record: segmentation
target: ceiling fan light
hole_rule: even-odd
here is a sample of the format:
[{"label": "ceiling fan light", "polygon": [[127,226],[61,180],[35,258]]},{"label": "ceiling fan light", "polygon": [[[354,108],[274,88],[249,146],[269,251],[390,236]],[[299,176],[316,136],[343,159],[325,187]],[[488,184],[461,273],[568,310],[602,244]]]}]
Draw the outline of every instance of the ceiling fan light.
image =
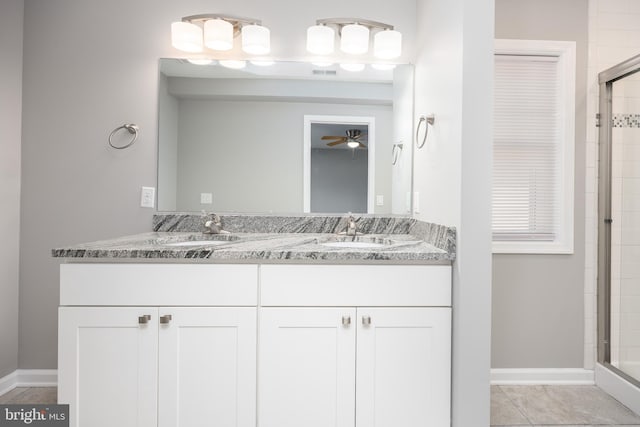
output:
[{"label": "ceiling fan light", "polygon": [[369,43],[369,29],[363,25],[355,24],[348,24],[343,27],[341,31],[340,49],[345,53],[350,54],[363,54],[368,51]]},{"label": "ceiling fan light", "polygon": [[231,50],[233,47],[233,35],[234,31],[233,26],[230,22],[217,18],[219,19],[212,19],[205,22],[204,27],[204,43],[207,48],[214,50],[222,51]]},{"label": "ceiling fan light", "polygon": [[250,25],[246,25],[242,27],[242,50],[248,54],[257,55],[262,55],[270,53],[270,29],[260,25],[252,24]]},{"label": "ceiling fan light", "polygon": [[377,33],[374,37],[374,56],[381,59],[393,59],[399,57],[401,54],[402,36],[400,32],[393,30],[385,30]]},{"label": "ceiling fan light", "polygon": [[310,26],[307,30],[307,34],[306,47],[308,52],[319,55],[325,55],[333,53],[334,49],[335,33],[333,29],[325,25],[316,25],[314,26]]},{"label": "ceiling fan light", "polygon": [[347,142],[347,146],[350,148],[355,148],[359,147],[360,143],[358,141],[350,140]]},{"label": "ceiling fan light", "polygon": [[202,52],[203,48],[203,36],[202,29],[197,25],[187,22],[173,22],[171,25],[172,46],[177,49],[186,52],[193,53]]}]

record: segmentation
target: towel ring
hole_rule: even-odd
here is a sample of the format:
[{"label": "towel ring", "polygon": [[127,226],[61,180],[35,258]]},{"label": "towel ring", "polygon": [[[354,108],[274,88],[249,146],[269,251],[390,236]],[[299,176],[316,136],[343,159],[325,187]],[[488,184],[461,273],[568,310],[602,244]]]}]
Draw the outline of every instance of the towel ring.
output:
[{"label": "towel ring", "polygon": [[[433,125],[435,121],[435,117],[433,113],[428,115],[424,115],[420,116],[416,131],[416,145],[419,150],[425,145],[428,135],[429,125]],[[420,128],[424,122],[426,126],[424,136],[421,143],[419,143],[419,136]]]},{"label": "towel ring", "polygon": [[399,155],[403,148],[403,144],[401,143],[395,143],[397,144],[393,144],[392,151],[392,156],[393,160],[392,161],[392,165],[396,165]]},{"label": "towel ring", "polygon": [[[124,149],[130,147],[137,140],[139,131],[139,127],[134,124],[123,124],[122,126],[118,127],[111,132],[108,139],[110,146],[115,149]],[[121,146],[115,146],[112,140],[113,136],[121,129],[127,130],[133,137],[129,143],[125,145]]]}]

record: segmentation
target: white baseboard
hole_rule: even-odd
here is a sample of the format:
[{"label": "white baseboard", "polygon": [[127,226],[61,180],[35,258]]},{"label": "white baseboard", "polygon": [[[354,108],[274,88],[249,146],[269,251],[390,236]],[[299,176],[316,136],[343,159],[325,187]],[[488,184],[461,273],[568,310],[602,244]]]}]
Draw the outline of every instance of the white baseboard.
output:
[{"label": "white baseboard", "polygon": [[543,369],[534,369],[491,369],[491,374],[490,376],[492,385],[585,385],[591,385],[595,384],[595,376],[593,370],[573,368]]},{"label": "white baseboard", "polygon": [[53,387],[57,386],[57,370],[25,369],[19,369],[1,378],[0,379],[0,396],[12,390],[17,387]]}]

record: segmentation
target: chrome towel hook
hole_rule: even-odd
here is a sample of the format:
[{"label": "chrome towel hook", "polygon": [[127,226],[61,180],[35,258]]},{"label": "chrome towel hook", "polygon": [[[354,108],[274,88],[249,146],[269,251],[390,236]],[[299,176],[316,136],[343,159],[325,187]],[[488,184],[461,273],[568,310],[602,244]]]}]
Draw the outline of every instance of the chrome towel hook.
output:
[{"label": "chrome towel hook", "polygon": [[392,161],[392,165],[396,165],[399,156],[403,148],[403,143],[394,143],[392,149],[392,156],[393,160]]},{"label": "chrome towel hook", "polygon": [[[122,126],[118,127],[111,132],[108,139],[109,140],[109,144],[112,148],[117,149],[124,149],[129,147],[137,140],[139,131],[139,127],[134,124],[123,124]],[[112,139],[115,134],[122,129],[127,130],[129,134],[133,135],[131,141],[127,144],[122,146],[118,146],[114,145]]]},{"label": "chrome towel hook", "polygon": [[[428,135],[429,125],[433,125],[435,121],[435,117],[433,113],[428,115],[424,115],[420,116],[416,131],[416,145],[419,150],[425,145]],[[424,122],[426,127],[425,130],[423,139],[422,137],[422,142],[419,142],[419,135],[421,127]]]}]

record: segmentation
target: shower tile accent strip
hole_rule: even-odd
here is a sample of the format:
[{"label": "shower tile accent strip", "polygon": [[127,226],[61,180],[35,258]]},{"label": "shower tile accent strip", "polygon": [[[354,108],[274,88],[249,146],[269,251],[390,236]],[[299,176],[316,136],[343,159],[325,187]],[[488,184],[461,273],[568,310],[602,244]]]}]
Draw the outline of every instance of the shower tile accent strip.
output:
[{"label": "shower tile accent strip", "polygon": [[640,114],[613,114],[612,119],[613,127],[626,128],[640,128]]}]

